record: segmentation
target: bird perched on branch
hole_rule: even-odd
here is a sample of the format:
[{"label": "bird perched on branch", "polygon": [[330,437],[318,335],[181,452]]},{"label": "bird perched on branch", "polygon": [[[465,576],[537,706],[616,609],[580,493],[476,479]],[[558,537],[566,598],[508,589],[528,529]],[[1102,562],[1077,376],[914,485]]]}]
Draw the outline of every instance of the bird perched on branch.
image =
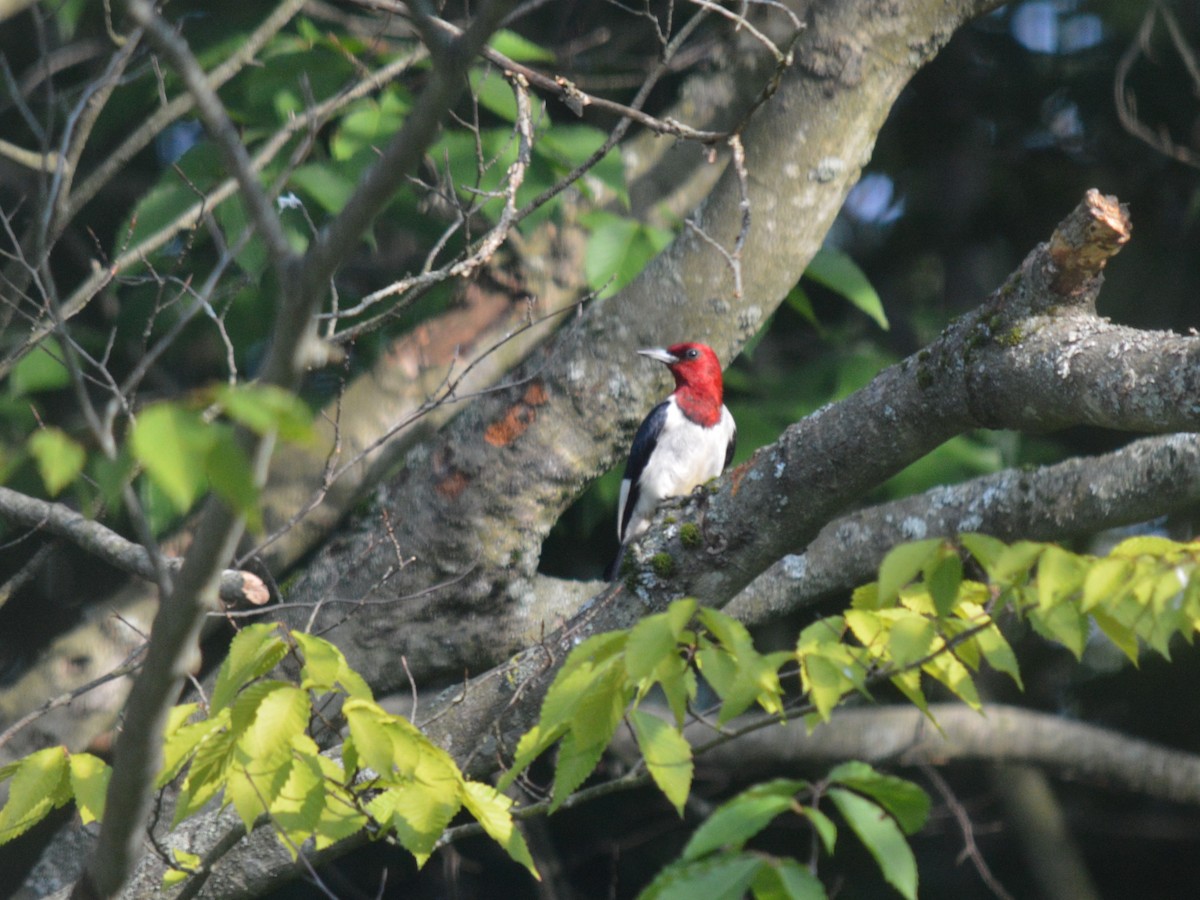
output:
[{"label": "bird perched on branch", "polygon": [[666,364],[675,379],[675,391],[649,413],[636,432],[621,485],[617,521],[620,550],[606,571],[608,581],[616,578],[626,545],[648,529],[652,516],[663,499],[685,495],[721,473],[735,453],[736,427],[729,410],[723,404],[722,368],[713,349],[701,343],[681,343],[665,348],[642,349],[637,353]]}]

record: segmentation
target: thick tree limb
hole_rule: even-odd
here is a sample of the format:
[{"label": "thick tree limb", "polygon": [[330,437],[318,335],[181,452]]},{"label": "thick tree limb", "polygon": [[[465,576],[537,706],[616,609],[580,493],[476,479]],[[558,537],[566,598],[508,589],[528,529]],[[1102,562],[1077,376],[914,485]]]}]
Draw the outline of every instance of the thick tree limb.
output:
[{"label": "thick tree limb", "polygon": [[905,541],[977,531],[1006,540],[1063,540],[1146,520],[1186,507],[1200,500],[1200,439],[1190,433],[1142,439],[1112,453],[1090,458],[1077,458],[1035,470],[1008,470],[955,485],[935,487],[925,493],[851,513],[827,524],[801,554],[786,554],[746,587],[724,609],[749,625],[760,625],[871,581],[887,551]]},{"label": "thick tree limb", "polygon": [[[124,538],[101,524],[63,505],[40,500],[0,486],[0,519],[35,530],[44,530],[70,541],[107,564],[152,582],[156,577],[154,564],[145,548]],[[219,595],[223,603],[231,606],[262,605],[270,599],[268,588],[258,575],[240,570],[225,570],[220,576]],[[172,558],[165,561],[168,570],[177,574],[182,566],[182,559]]]},{"label": "thick tree limb", "polygon": [[[1164,747],[1090,724],[1014,706],[987,704],[982,715],[959,703],[930,704],[936,727],[914,706],[862,707],[842,710],[808,734],[803,720],[752,731],[732,741],[707,748],[699,758],[704,766],[734,767],[752,777],[755,770],[763,771],[804,762],[822,765],[851,758],[882,766],[939,765],[961,761],[1034,765],[1071,779],[1103,785],[1171,802],[1200,805],[1200,756]],[[695,722],[684,731],[695,746],[708,745],[714,736],[710,726]]]}]

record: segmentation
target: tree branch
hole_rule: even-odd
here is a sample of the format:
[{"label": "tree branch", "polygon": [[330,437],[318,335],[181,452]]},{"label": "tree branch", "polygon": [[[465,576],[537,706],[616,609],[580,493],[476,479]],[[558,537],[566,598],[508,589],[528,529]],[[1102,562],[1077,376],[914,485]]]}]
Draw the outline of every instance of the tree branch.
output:
[{"label": "tree branch", "polygon": [[1188,433],[1141,439],[1115,452],[1091,458],[1077,458],[1031,471],[1012,469],[951,486],[939,486],[920,494],[845,515],[827,524],[801,554],[787,554],[762,573],[729,603],[725,610],[752,627],[785,616],[872,580],[885,554],[900,542],[977,531],[1003,539],[1062,540],[1143,521],[1187,507],[1200,499],[1200,438]]}]

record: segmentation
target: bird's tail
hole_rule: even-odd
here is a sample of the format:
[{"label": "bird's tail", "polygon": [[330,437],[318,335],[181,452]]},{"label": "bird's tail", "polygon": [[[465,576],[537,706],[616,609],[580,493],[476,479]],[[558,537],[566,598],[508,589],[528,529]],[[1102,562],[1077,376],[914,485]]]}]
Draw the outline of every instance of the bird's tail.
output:
[{"label": "bird's tail", "polygon": [[617,580],[625,551],[625,546],[623,543],[619,545],[616,555],[606,568],[604,572],[604,579],[608,582],[613,582]]}]

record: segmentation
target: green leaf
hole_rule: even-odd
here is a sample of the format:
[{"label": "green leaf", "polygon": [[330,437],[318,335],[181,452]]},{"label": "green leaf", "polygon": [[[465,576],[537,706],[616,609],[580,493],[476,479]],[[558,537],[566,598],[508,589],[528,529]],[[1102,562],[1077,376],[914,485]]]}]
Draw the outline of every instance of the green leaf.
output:
[{"label": "green leaf", "polygon": [[764,860],[752,884],[752,892],[755,900],[826,900],[827,896],[823,884],[804,866],[790,858]]},{"label": "green leaf", "polygon": [[499,71],[490,68],[486,70],[477,68],[469,72],[469,80],[473,94],[480,106],[507,122],[515,123],[518,116],[517,102],[512,87]]},{"label": "green leaf", "polygon": [[945,617],[949,615],[957,603],[959,588],[962,582],[963,572],[962,562],[955,549],[944,545],[938,558],[925,572],[925,580],[939,617]]},{"label": "green leaf", "polygon": [[84,753],[71,754],[69,761],[69,768],[71,787],[84,826],[103,817],[107,788],[111,775],[111,768],[102,760],[92,754]]},{"label": "green leaf", "polygon": [[1058,603],[1071,597],[1081,588],[1087,571],[1085,563],[1076,555],[1053,545],[1047,545],[1040,558],[1037,571],[1037,590],[1039,607],[1045,610]]},{"label": "green leaf", "polygon": [[882,329],[887,330],[889,325],[880,297],[858,265],[846,253],[823,246],[810,262],[804,275],[839,294],[875,321]]},{"label": "green leaf", "polygon": [[180,884],[188,878],[191,874],[197,870],[201,863],[201,856],[177,848],[171,848],[171,853],[173,864],[163,873],[163,886],[168,888]]},{"label": "green leaf", "polygon": [[514,823],[510,811],[513,801],[489,785],[468,780],[463,786],[462,801],[466,809],[480,824],[486,833],[507,852],[510,858],[524,867],[536,878],[541,879],[521,832]]},{"label": "green leaf", "polygon": [[1075,655],[1077,659],[1081,658],[1085,648],[1088,634],[1088,618],[1076,606],[1066,603],[1060,603],[1045,611],[1034,608],[1029,611],[1029,620],[1034,629],[1044,637],[1061,643]]},{"label": "green leaf", "polygon": [[392,735],[381,718],[379,708],[374,704],[359,700],[350,700],[344,704],[343,709],[356,750],[361,760],[379,776],[386,778],[391,775],[396,765],[396,749]]},{"label": "green leaf", "polygon": [[592,232],[585,251],[584,270],[588,284],[602,298],[612,295],[634,279],[651,259],[669,244],[673,236],[670,232],[649,226],[632,219],[626,219],[604,211],[594,211],[580,218]]},{"label": "green leaf", "polygon": [[940,549],[943,543],[938,537],[899,545],[887,553],[879,567],[879,602],[881,606],[891,605],[897,598],[901,589],[914,580]]},{"label": "green leaf", "polygon": [[49,812],[67,802],[71,797],[66,747],[57,746],[37,751],[20,760],[12,774],[7,800],[0,812],[0,844],[8,843],[42,820]]},{"label": "green leaf", "polygon": [[695,612],[697,602],[690,600],[674,601],[666,612],[642,618],[630,631],[625,650],[625,666],[629,678],[634,681],[640,681],[651,676],[667,656],[677,656],[680,636]]},{"label": "green leaf", "polygon": [[70,385],[70,375],[63,362],[64,358],[60,343],[52,338],[48,338],[18,361],[9,374],[8,385],[9,394],[17,397],[40,392],[60,389]]},{"label": "green leaf", "polygon": [[457,791],[448,792],[436,786],[426,785],[418,780],[403,785],[390,788],[375,796],[366,807],[374,820],[390,825],[401,845],[415,857],[418,866],[422,866],[432,854],[439,838],[460,808],[460,800]]},{"label": "green leaf", "polygon": [[741,849],[745,842],[759,833],[779,815],[789,810],[799,810],[799,805],[795,799],[796,794],[808,787],[808,783],[800,780],[778,779],[751,786],[719,806],[696,830],[680,855],[683,860],[693,860],[723,848]]},{"label": "green leaf", "polygon": [[341,650],[328,641],[300,631],[294,631],[290,634],[299,646],[304,659],[301,675],[301,685],[304,689],[325,692],[341,690],[349,696],[373,702],[373,695],[369,687],[359,674],[350,667]]},{"label": "green leaf", "polygon": [[1110,557],[1095,561],[1089,568],[1084,580],[1081,610],[1087,613],[1101,603],[1111,602],[1126,589],[1134,571],[1133,563],[1126,558]]},{"label": "green leaf", "polygon": [[828,790],[828,795],[852,829],[879,864],[885,879],[908,900],[916,900],[918,878],[915,858],[896,821],[877,804],[845,789],[835,787]]},{"label": "green leaf", "polygon": [[[264,765],[275,763],[290,755],[293,739],[304,732],[309,723],[310,709],[309,696],[307,692],[287,682],[268,682],[263,685],[267,690],[254,706],[252,723],[240,734],[239,746],[254,763]],[[238,699],[239,705],[249,691],[245,691]],[[233,720],[237,720],[237,703],[235,705]]]},{"label": "green leaf", "polygon": [[355,180],[346,176],[335,164],[328,162],[310,163],[299,167],[290,174],[289,181],[290,185],[312,198],[326,213],[335,214],[340,212],[353,192],[356,185]]},{"label": "green leaf", "polygon": [[637,742],[651,776],[656,784],[682,817],[690,789],[694,770],[691,746],[678,729],[652,714],[634,708],[629,714]]},{"label": "green leaf", "polygon": [[72,483],[82,470],[86,457],[85,449],[59,428],[51,426],[36,430],[28,440],[28,449],[35,460],[42,480],[50,496],[56,496],[66,487]]},{"label": "green leaf", "polygon": [[381,92],[377,99],[365,99],[349,107],[347,113],[342,117],[330,144],[331,155],[335,160],[346,161],[363,151],[373,156],[372,148],[381,147],[401,126],[407,113],[411,107],[411,97],[395,84]]},{"label": "green leaf", "polygon": [[937,633],[934,623],[923,616],[907,613],[896,618],[889,632],[888,647],[894,666],[904,668],[928,656],[932,649]]},{"label": "green leaf", "polygon": [[214,433],[197,413],[170,402],[151,404],[140,412],[132,429],[130,444],[134,455],[178,511],[185,512],[205,490],[207,459],[214,442]]},{"label": "green leaf", "polygon": [[239,690],[275,667],[287,653],[287,645],[279,634],[276,624],[260,623],[242,629],[233,639],[228,653],[220,668],[210,704],[210,714],[220,710],[231,703]]},{"label": "green leaf", "polygon": [[294,443],[308,443],[314,439],[313,416],[308,406],[293,393],[273,385],[251,383],[219,386],[214,390],[214,398],[222,407],[227,416],[259,435],[277,432],[283,440]]},{"label": "green leaf", "polygon": [[554,53],[508,29],[500,29],[493,34],[489,40],[489,45],[498,52],[517,62],[553,62],[557,59]]},{"label": "green leaf", "polygon": [[1002,586],[1009,586],[1024,582],[1028,579],[1030,572],[1046,548],[1044,544],[1026,541],[1019,541],[1004,549],[987,569],[990,579]]},{"label": "green leaf", "polygon": [[868,764],[860,761],[850,761],[834,767],[827,776],[829,781],[852,789],[869,797],[886,809],[897,821],[906,834],[914,834],[922,828],[927,820],[931,805],[927,793],[910,781],[897,777],[880,773]]},{"label": "green leaf", "polygon": [[741,853],[728,853],[702,859],[680,861],[665,867],[639,895],[639,900],[740,900],[753,882],[762,862],[757,856]]},{"label": "green leaf", "polygon": [[990,571],[1008,546],[1002,541],[989,535],[978,533],[965,533],[958,536],[959,541],[985,570]]},{"label": "green leaf", "polygon": [[809,820],[825,848],[826,853],[832,855],[836,847],[837,828],[831,819],[819,810],[815,808],[805,806],[800,809],[800,813]]}]

